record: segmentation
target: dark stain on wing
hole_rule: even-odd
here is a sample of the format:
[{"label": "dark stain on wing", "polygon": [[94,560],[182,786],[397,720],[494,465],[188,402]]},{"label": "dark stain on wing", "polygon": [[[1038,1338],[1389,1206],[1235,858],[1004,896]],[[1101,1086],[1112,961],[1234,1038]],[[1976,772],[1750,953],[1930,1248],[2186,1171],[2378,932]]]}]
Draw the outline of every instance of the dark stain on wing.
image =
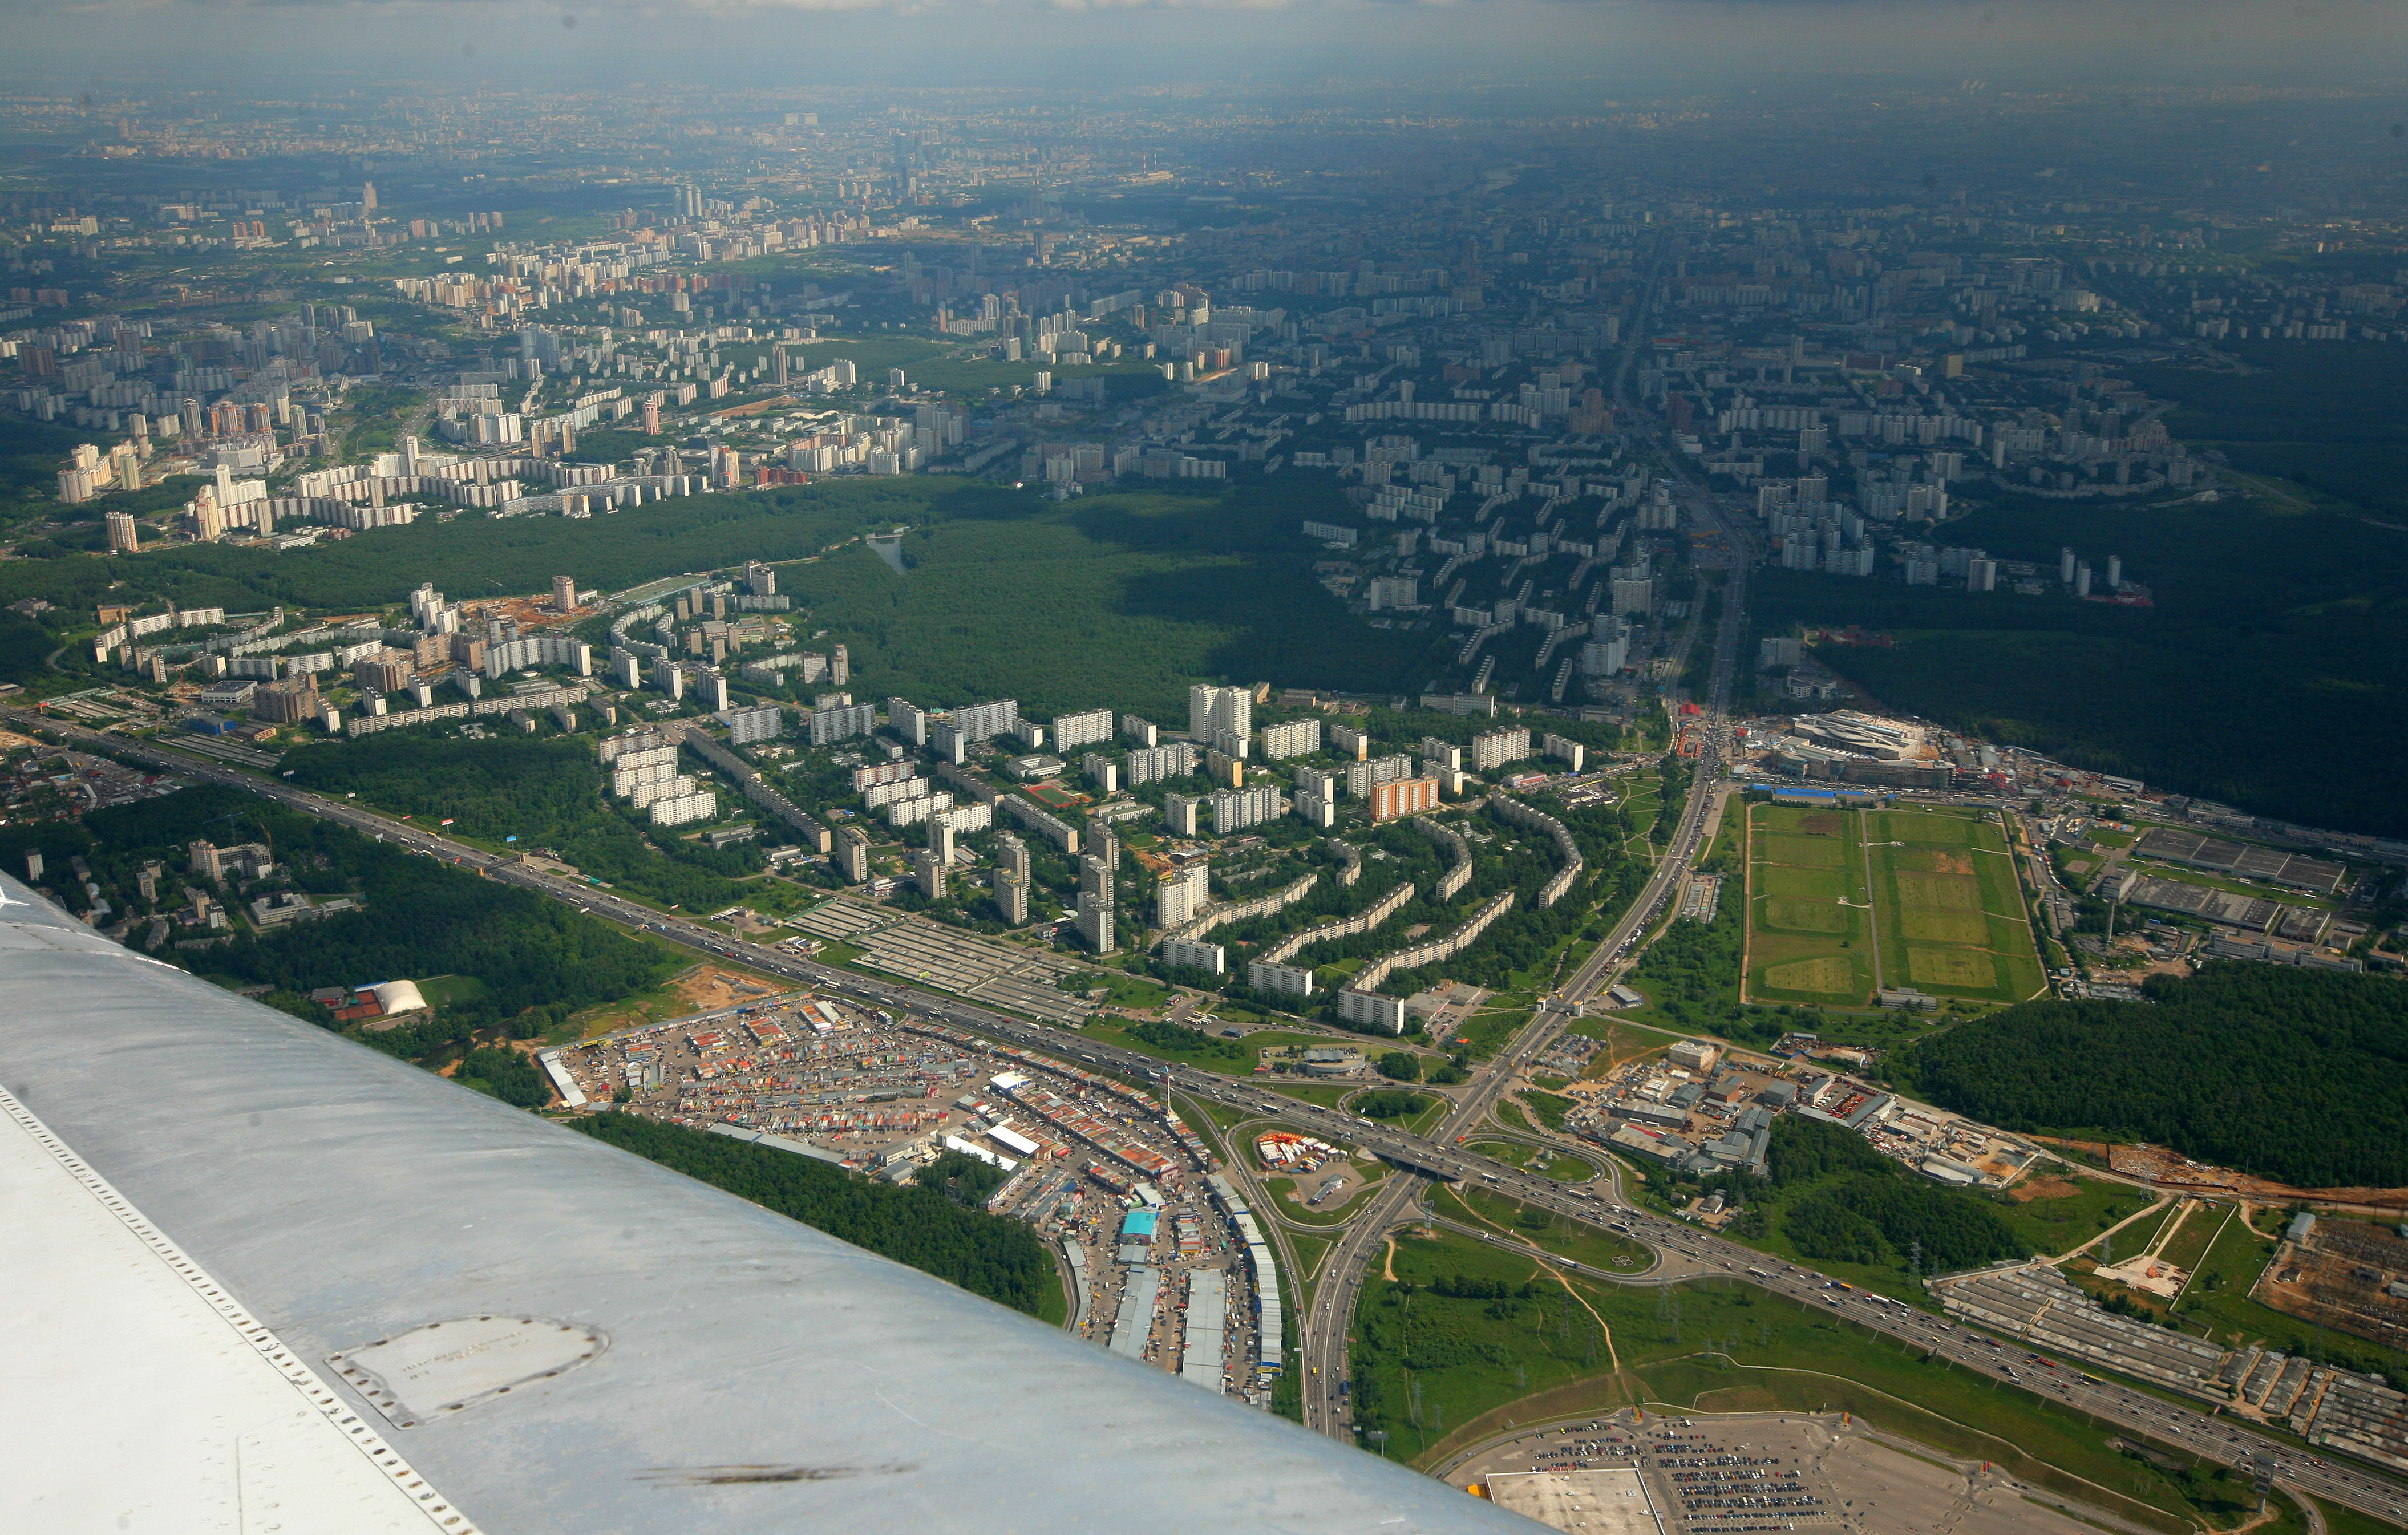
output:
[{"label": "dark stain on wing", "polygon": [[838,1467],[765,1464],[732,1465],[655,1469],[641,1474],[640,1480],[689,1485],[716,1485],[819,1482],[867,1475],[906,1474],[918,1468],[902,1464],[867,1467]]}]

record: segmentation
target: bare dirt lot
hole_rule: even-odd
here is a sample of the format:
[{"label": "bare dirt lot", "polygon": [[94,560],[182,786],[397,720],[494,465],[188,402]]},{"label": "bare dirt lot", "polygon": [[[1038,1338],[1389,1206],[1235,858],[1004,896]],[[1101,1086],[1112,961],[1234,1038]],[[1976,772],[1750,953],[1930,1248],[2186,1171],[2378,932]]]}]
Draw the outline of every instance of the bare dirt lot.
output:
[{"label": "bare dirt lot", "polygon": [[687,968],[652,992],[598,1009],[580,1019],[585,1038],[594,1038],[621,1029],[765,999],[780,994],[766,979],[707,962]]},{"label": "bare dirt lot", "polygon": [[2163,1147],[2142,1145],[2112,1145],[2097,1141],[2035,1135],[2032,1140],[2086,1153],[2094,1157],[2106,1155],[2112,1171],[2148,1182],[2171,1192],[2191,1192],[2242,1198],[2258,1204],[2282,1205],[2306,1203],[2395,1218],[2408,1212],[2408,1188],[2369,1188],[2361,1187],[2304,1189],[2193,1161]]}]

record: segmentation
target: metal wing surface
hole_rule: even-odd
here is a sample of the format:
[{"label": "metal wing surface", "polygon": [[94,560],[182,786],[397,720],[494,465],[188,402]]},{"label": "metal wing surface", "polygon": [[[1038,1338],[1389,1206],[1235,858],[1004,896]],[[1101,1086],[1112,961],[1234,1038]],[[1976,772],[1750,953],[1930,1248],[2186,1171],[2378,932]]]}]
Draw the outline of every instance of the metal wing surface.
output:
[{"label": "metal wing surface", "polygon": [[686,1178],[461,1088],[118,946],[0,875],[0,1295],[8,1298],[0,1374],[0,1525],[17,1532],[136,1530],[538,1532],[953,1531],[1446,1531],[1533,1527],[1480,1500],[1155,1370]]}]

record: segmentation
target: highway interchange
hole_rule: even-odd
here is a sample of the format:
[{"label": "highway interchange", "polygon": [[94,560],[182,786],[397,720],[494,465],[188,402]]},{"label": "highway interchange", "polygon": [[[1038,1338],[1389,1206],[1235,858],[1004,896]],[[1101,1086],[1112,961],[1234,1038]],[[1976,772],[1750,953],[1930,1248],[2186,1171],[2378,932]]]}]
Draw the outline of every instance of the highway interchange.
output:
[{"label": "highway interchange", "polygon": [[[65,724],[25,709],[0,710],[14,724],[192,779],[237,788],[753,968],[1138,1079],[1165,1080],[1174,1089],[1243,1113],[1277,1117],[1326,1139],[1373,1154],[1401,1169],[1343,1230],[1299,1328],[1306,1424],[1333,1437],[1353,1438],[1342,1390],[1351,1325],[1367,1262],[1396,1226],[1420,1218],[1421,1198],[1434,1182],[1474,1182],[1565,1217],[1612,1226],[1664,1255],[1689,1259],[1690,1271],[1733,1276],[1935,1353],[1956,1364],[2215,1461],[2249,1468],[2262,1456],[2285,1485],[2397,1523],[2408,1518],[2408,1485],[2347,1464],[2333,1464],[2226,1416],[2204,1413],[2005,1345],[1978,1342],[1972,1333],[1928,1313],[1840,1286],[1836,1281],[1624,1203],[1610,1167],[1599,1195],[1459,1148],[1520,1073],[1574,1015],[1573,1003],[1607,985],[1686,875],[1705,839],[1709,809],[1723,793],[1724,707],[1743,622],[1744,544],[1728,583],[1689,798],[1672,842],[1641,894],[1585,962],[1504,1052],[1474,1077],[1435,1135],[1427,1138],[1271,1091],[1250,1081],[1178,1066],[1084,1037],[733,938],[584,883],[468,846],[367,809],[138,741]],[[1601,1283],[1670,1283],[1660,1268],[1639,1277],[1582,1270]],[[1734,538],[1738,534],[1708,499],[1702,503]]]}]

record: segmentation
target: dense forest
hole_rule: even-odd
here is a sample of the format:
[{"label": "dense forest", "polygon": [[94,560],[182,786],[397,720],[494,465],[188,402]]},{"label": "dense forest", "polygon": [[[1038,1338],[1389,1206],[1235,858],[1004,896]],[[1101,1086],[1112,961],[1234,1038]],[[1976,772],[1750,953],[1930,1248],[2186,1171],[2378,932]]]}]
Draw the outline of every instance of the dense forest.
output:
[{"label": "dense forest", "polygon": [[1301,516],[1346,517],[1333,487],[1300,481],[1276,488],[1241,483],[1217,495],[1156,489],[1086,496],[1055,509],[922,522],[902,545],[905,574],[860,547],[787,574],[781,586],[851,649],[855,669],[887,691],[942,705],[1008,696],[1037,715],[1104,705],[1169,723],[1184,719],[1187,685],[1200,679],[1394,693],[1419,687],[1433,664],[1433,638],[1369,627],[1318,583],[1311,569],[1317,549],[1297,531]]},{"label": "dense forest", "polygon": [[1914,1266],[1922,1273],[1957,1270],[2027,1254],[2030,1249],[1996,1211],[1961,1193],[1913,1180],[1893,1163],[1879,1172],[1856,1172],[1825,1183],[1786,1204],[1782,1213],[1782,1230],[1800,1255],[1811,1259],[1849,1261],[1872,1266]]},{"label": "dense forest", "polygon": [[572,1127],[854,1244],[1033,1315],[1047,1287],[1058,1284],[1051,1256],[1035,1232],[1024,1223],[968,1207],[939,1187],[899,1187],[872,1181],[815,1159],[625,1113],[580,1115]]},{"label": "dense forest", "polygon": [[981,481],[919,477],[905,480],[856,481],[672,499],[590,521],[541,518],[431,520],[313,548],[280,552],[209,544],[166,546],[131,557],[9,562],[0,568],[0,606],[25,596],[43,596],[62,607],[88,610],[95,601],[175,598],[183,606],[221,605],[235,610],[264,610],[278,602],[320,610],[354,610],[398,603],[423,580],[460,597],[480,593],[544,591],[554,574],[571,573],[581,585],[614,591],[666,574],[735,566],[749,558],[791,560],[812,555],[868,527],[924,522],[933,517],[1008,515],[1038,506],[1037,498]]},{"label": "dense forest", "polygon": [[2223,961],[2185,981],[2156,977],[2148,984],[2149,1002],[2042,1001],[2028,1003],[1922,1041],[1895,1063],[1903,1081],[1942,1106],[2014,1130],[2074,1134],[2165,1145],[2193,1158],[2306,1187],[2408,1185],[2408,986],[2389,978]]},{"label": "dense forest", "polygon": [[2239,469],[2275,475],[2397,521],[2408,509],[2408,429],[2397,406],[2408,384],[2408,361],[2396,346],[2364,343],[2304,347],[2293,342],[2226,342],[2217,349],[2246,365],[2242,370],[2166,365],[2129,369],[2133,381],[2151,394],[2181,402],[2166,422],[2177,436],[2220,452]]},{"label": "dense forest", "polygon": [[[679,836],[652,839],[638,815],[609,800],[592,740],[552,737],[454,738],[410,731],[319,746],[291,756],[293,784],[334,796],[355,792],[365,801],[395,813],[454,821],[453,832],[488,844],[551,849],[584,872],[628,894],[706,912],[732,903],[745,892],[735,881],[765,865],[759,847],[748,844],[719,851]],[[689,758],[687,771],[702,768]]]},{"label": "dense forest", "polygon": [[2408,690],[2399,686],[2399,656],[2408,645],[2408,534],[2334,510],[2273,512],[2245,501],[2134,508],[2003,498],[1947,525],[1943,541],[2053,566],[2060,547],[2073,547],[2097,565],[2112,552],[2154,591],[2154,608],[1858,581],[1770,569],[1760,573],[1755,616],[1767,626],[1858,624],[1889,637],[1888,645],[1821,645],[1815,656],[1884,703],[2007,743],[2030,746],[2073,764],[2311,824],[2389,836],[2408,835],[2408,800],[2392,791],[2408,741]]},{"label": "dense forest", "polygon": [[433,1019],[361,1038],[382,1050],[413,1057],[480,1029],[502,1026],[525,1039],[582,1008],[650,988],[674,966],[664,952],[539,895],[483,879],[317,818],[287,811],[236,790],[204,784],[161,798],[91,812],[81,824],[0,829],[0,849],[41,847],[51,859],[78,851],[90,860],[98,882],[130,897],[137,868],[155,858],[171,871],[162,899],[176,903],[191,841],[265,842],[283,872],[275,883],[320,896],[350,895],[361,910],[230,940],[195,952],[160,951],[211,978],[271,987],[267,1000],[311,1020],[331,1025],[331,1015],[304,997],[313,988],[456,974],[482,983],[481,994],[445,1004]]},{"label": "dense forest", "polygon": [[[1334,483],[1317,479],[1234,485],[1209,493],[1157,488],[1089,496],[1063,507],[985,482],[914,477],[684,497],[589,522],[546,518],[430,521],[318,548],[274,552],[211,545],[172,546],[128,558],[24,560],[0,567],[0,608],[23,596],[46,597],[79,624],[98,600],[163,600],[250,612],[276,604],[358,611],[397,602],[422,580],[456,594],[544,590],[556,573],[608,592],[681,571],[834,553],[783,572],[781,586],[882,690],[940,704],[1010,696],[1033,715],[1105,705],[1169,722],[1183,718],[1186,685],[1197,678],[1405,694],[1444,667],[1443,636],[1370,627],[1319,584],[1311,568],[1319,551],[1298,529],[1305,515],[1353,520]],[[14,681],[33,679],[60,630],[38,624],[0,653]],[[901,575],[851,538],[868,528],[909,526]]]},{"label": "dense forest", "polygon": [[[1835,1124],[1783,1114],[1771,1126],[1765,1179],[1729,1171],[1704,1180],[1698,1186],[1717,1188],[1744,1207],[1737,1235],[1758,1241],[1777,1229],[1803,1258],[1934,1273],[2025,1255],[2029,1249],[1985,1197],[1924,1182],[1854,1132]],[[1685,1186],[1672,1196],[1686,1198]]]}]

